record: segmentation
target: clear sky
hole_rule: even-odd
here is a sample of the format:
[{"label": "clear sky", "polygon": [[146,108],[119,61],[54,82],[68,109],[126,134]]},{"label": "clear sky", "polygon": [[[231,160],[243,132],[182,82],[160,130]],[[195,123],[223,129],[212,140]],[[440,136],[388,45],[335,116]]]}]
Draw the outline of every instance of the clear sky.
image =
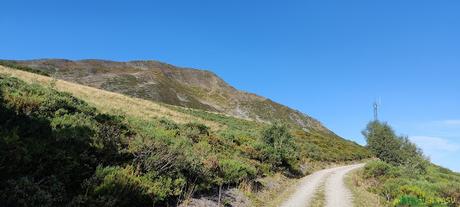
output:
[{"label": "clear sky", "polygon": [[318,119],[338,134],[362,144],[366,143],[360,133],[372,116],[372,102],[378,98],[382,99],[380,114],[381,120],[388,121],[400,133],[406,135],[423,148],[434,162],[460,172],[460,2],[452,0],[434,1],[415,0],[357,1],[327,1],[255,1],[239,0],[180,1],[170,0],[158,1],[70,0],[42,1],[2,0],[0,16],[0,59],[66,58],[71,59],[95,58],[115,60],[155,59],[176,65],[211,70],[239,89],[253,92],[302,111]]}]

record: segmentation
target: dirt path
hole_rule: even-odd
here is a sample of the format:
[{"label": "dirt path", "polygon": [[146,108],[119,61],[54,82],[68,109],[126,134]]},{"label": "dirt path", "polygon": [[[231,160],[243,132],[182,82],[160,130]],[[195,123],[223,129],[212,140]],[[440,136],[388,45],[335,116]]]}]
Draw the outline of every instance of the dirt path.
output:
[{"label": "dirt path", "polygon": [[327,178],[325,187],[326,201],[326,207],[353,207],[352,200],[352,195],[349,189],[345,186],[344,179],[345,175],[351,171],[364,166],[364,164],[359,164],[355,165],[351,165],[338,168]]},{"label": "dirt path", "polygon": [[352,207],[352,200],[350,191],[346,187],[344,183],[344,177],[348,172],[361,167],[365,164],[357,164],[355,165],[351,165],[339,167],[332,168],[319,171],[312,174],[301,179],[295,193],[280,206],[283,207],[304,207],[308,205],[318,189],[323,182],[325,182],[325,186],[326,204],[327,207]]}]

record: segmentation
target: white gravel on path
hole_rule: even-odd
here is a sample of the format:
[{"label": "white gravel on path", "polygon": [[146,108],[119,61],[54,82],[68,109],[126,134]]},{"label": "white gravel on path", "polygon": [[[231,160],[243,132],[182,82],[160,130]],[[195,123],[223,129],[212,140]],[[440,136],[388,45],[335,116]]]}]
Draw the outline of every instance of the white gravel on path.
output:
[{"label": "white gravel on path", "polygon": [[338,168],[327,178],[325,188],[326,203],[326,207],[353,207],[352,198],[352,194],[349,189],[345,186],[344,179],[346,174],[353,170],[364,166],[364,164],[359,164],[355,165],[351,165]]},{"label": "white gravel on path", "polygon": [[345,185],[344,180],[344,176],[348,173],[353,170],[364,166],[364,164],[354,164],[356,165],[351,165],[326,169],[316,172],[312,174],[301,179],[297,187],[296,192],[289,197],[280,207],[304,207],[308,206],[321,184],[325,181],[325,187],[326,207],[352,207],[352,195],[349,189]]}]

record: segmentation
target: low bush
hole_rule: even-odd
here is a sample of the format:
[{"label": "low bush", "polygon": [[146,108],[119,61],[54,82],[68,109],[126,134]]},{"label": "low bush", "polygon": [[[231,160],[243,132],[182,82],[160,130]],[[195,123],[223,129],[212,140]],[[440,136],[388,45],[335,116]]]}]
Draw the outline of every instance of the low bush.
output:
[{"label": "low bush", "polygon": [[93,177],[89,179],[84,183],[84,187],[86,194],[78,196],[73,202],[74,205],[91,206],[147,206],[165,201],[165,199],[171,196],[178,196],[181,192],[181,190],[185,184],[185,180],[180,178],[178,179],[174,179],[167,177],[163,177],[153,172],[142,175],[135,171],[133,166],[127,166],[123,168],[119,167],[98,167]]},{"label": "low bush", "polygon": [[26,176],[28,177],[21,177],[17,179],[13,179],[7,180],[0,195],[0,201],[2,201],[2,206],[28,206],[32,207],[37,206],[51,207],[52,206],[58,206],[63,204],[65,200],[65,189],[62,183],[54,177],[48,177],[41,180],[35,180],[34,178]]},{"label": "low bush", "polygon": [[403,196],[402,196],[396,200],[395,201],[393,204],[394,206],[409,207],[416,207],[423,206],[423,202],[421,200],[414,196],[410,195],[405,195]]},{"label": "low bush", "polygon": [[299,155],[297,151],[297,148],[294,142],[294,137],[290,133],[285,125],[276,125],[276,124],[269,127],[263,131],[261,135],[261,139],[265,146],[262,146],[261,150],[265,153],[266,160],[273,164],[274,167],[284,167],[288,169],[292,173],[299,175]]},{"label": "low bush", "polygon": [[244,180],[251,180],[255,178],[257,170],[254,167],[240,161],[233,159],[221,159],[223,160],[219,160],[219,168],[221,171],[223,180],[228,183],[239,183]]},{"label": "low bush", "polygon": [[385,162],[381,161],[377,160],[379,161],[372,161],[366,164],[364,168],[363,175],[367,178],[380,178],[384,176],[388,178],[389,177],[396,177],[398,173],[396,168],[389,164]]},{"label": "low bush", "polygon": [[198,123],[188,123],[183,126],[183,130],[182,134],[190,139],[194,142],[199,142],[202,136],[209,136],[209,129],[206,125]]}]

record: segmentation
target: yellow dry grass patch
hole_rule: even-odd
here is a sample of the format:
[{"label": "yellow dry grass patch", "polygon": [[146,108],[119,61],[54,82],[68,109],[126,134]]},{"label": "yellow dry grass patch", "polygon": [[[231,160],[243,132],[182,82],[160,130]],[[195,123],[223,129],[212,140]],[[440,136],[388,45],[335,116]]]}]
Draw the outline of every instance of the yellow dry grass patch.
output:
[{"label": "yellow dry grass patch", "polygon": [[4,74],[21,79],[26,82],[52,86],[59,91],[71,93],[74,96],[83,100],[92,105],[102,112],[116,114],[123,114],[140,118],[146,120],[153,118],[159,118],[164,117],[179,123],[196,122],[202,123],[210,127],[214,130],[217,130],[223,127],[221,124],[183,113],[171,109],[154,102],[128,96],[95,88],[69,82],[61,80],[57,80],[53,78],[19,70],[11,69],[0,65],[0,74]]}]

